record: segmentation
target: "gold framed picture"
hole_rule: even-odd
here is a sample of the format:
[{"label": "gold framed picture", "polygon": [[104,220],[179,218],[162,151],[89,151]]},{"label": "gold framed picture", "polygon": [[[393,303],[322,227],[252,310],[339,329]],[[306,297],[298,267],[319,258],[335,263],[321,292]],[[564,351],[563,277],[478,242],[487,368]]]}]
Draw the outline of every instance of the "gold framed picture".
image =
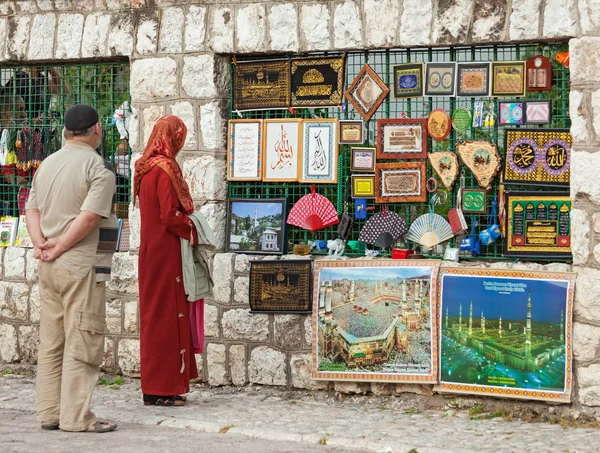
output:
[{"label": "gold framed picture", "polygon": [[339,144],[360,144],[364,143],[365,139],[364,126],[364,121],[360,120],[339,120]]},{"label": "gold framed picture", "polygon": [[298,181],[300,152],[301,146],[301,131],[300,131],[302,120],[298,119],[274,119],[270,120],[264,120],[263,159],[263,165],[262,180],[269,182],[293,182]]},{"label": "gold framed picture", "polygon": [[286,108],[290,106],[291,93],[290,60],[285,60],[257,61],[238,62],[234,65],[233,74],[233,110],[247,110]]},{"label": "gold framed picture", "polygon": [[352,198],[375,198],[375,175],[352,175]]},{"label": "gold framed picture", "polygon": [[302,121],[302,153],[300,157],[300,182],[307,183],[337,183],[338,171],[338,148],[337,119],[318,119],[316,120],[306,120]]},{"label": "gold framed picture", "polygon": [[351,155],[350,170],[353,171],[374,172],[375,168],[376,158],[376,148],[371,148],[353,147],[351,150]]},{"label": "gold framed picture", "polygon": [[230,120],[228,126],[227,180],[232,181],[244,181],[261,180],[262,170],[262,155],[263,123],[261,119],[239,120]]},{"label": "gold framed picture", "polygon": [[526,88],[525,80],[526,68],[526,61],[506,61],[504,62],[492,62],[491,66],[492,70],[492,91],[491,95],[495,97],[520,97],[525,96]]}]

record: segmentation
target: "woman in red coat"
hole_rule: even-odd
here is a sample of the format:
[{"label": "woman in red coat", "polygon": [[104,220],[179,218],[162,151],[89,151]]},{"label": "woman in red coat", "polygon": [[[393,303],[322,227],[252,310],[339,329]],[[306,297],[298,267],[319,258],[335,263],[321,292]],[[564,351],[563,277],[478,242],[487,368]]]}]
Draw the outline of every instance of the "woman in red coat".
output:
[{"label": "woman in red coat", "polygon": [[141,361],[141,382],[144,405],[182,406],[186,403],[183,394],[189,392],[189,380],[198,377],[192,342],[188,303],[184,289],[180,238],[185,238],[197,243],[197,235],[194,224],[186,215],[194,212],[194,205],[187,185],[175,157],[184,144],[187,131],[186,126],[180,118],[170,115],[159,119],[155,125],[143,155],[135,164],[134,187],[134,198],[139,197],[141,220],[141,239],[139,255],[140,337]]}]

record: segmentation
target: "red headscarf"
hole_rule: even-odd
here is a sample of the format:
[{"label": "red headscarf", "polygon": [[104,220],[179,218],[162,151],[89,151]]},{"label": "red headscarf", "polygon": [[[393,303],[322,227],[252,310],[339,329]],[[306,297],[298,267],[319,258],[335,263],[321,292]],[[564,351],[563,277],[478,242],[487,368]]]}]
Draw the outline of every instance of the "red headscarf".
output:
[{"label": "red headscarf", "polygon": [[178,116],[169,115],[161,118],[156,122],[142,157],[135,162],[134,188],[134,202],[139,194],[141,180],[153,167],[158,166],[168,174],[175,189],[179,200],[185,213],[189,214],[194,211],[194,204],[187,184],[184,179],[180,168],[175,157],[184,145],[187,129],[184,123]]}]

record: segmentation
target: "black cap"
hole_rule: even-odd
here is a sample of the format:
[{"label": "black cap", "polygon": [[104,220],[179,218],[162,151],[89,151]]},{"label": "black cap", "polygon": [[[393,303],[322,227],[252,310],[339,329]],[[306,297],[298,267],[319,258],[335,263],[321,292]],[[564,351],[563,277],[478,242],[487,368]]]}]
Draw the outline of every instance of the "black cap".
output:
[{"label": "black cap", "polygon": [[99,120],[99,116],[95,109],[88,105],[80,104],[71,107],[66,111],[64,119],[64,125],[67,130],[72,131],[83,131],[95,125]]}]

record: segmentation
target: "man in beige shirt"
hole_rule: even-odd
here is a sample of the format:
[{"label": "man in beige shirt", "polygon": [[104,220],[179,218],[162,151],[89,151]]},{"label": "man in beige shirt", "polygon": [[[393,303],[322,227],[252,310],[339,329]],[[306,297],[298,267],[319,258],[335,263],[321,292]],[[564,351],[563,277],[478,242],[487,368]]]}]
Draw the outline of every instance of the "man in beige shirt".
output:
[{"label": "man in beige shirt", "polygon": [[98,377],[103,355],[105,324],[105,281],[110,277],[110,260],[117,238],[116,218],[110,215],[115,191],[115,175],[111,165],[95,151],[101,142],[102,132],[97,113],[91,106],[77,104],[66,111],[65,118],[65,146],[42,162],[34,177],[26,214],[27,227],[35,248],[35,257],[40,259],[39,272],[41,312],[37,378],[37,414],[41,421],[43,429],[61,429],[67,431],[106,432],[116,429],[116,423],[97,419],[90,409],[90,402]]}]

